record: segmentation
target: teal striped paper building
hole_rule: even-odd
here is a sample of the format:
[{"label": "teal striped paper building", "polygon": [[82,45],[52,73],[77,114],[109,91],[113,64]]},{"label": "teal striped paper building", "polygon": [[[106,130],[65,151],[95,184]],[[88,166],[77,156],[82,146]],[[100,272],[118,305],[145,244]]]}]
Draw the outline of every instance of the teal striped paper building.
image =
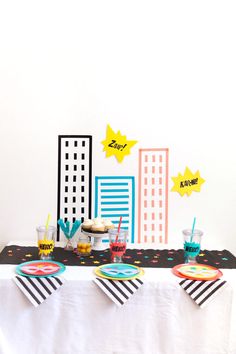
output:
[{"label": "teal striped paper building", "polygon": [[[135,180],[133,176],[95,176],[95,217],[100,217],[104,219],[110,219],[112,223],[118,226],[120,217],[122,216],[122,229],[125,229],[129,231],[129,242],[134,243],[135,207]],[[109,240],[103,240],[106,242]]]}]

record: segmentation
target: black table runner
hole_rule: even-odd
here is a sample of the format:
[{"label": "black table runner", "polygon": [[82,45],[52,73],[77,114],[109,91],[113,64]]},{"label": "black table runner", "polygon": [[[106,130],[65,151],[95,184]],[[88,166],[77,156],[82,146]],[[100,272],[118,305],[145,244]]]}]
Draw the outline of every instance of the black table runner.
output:
[{"label": "black table runner", "polygon": [[[142,267],[165,268],[171,268],[178,264],[184,263],[184,258],[183,249],[173,250],[175,249],[166,249],[162,250],[154,249],[127,249],[124,257],[123,258],[124,262]],[[63,248],[55,247],[53,254],[53,260],[57,261],[69,266],[97,266],[111,262],[109,249],[101,251],[92,251],[91,255],[86,257],[78,256],[75,252],[69,251],[65,251]],[[38,257],[38,247],[29,247],[13,245],[11,246],[6,246],[2,251],[0,255],[0,264],[19,264],[23,262],[40,259]],[[201,250],[201,251],[197,258],[197,262],[199,263],[213,266],[217,268],[228,269],[236,269],[236,259],[233,254],[226,250],[219,251],[217,250]]]}]

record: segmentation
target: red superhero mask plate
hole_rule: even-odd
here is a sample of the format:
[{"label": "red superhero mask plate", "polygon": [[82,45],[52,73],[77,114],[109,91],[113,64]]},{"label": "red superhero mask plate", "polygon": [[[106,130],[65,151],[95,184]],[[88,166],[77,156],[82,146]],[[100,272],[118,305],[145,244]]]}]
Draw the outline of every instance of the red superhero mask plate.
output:
[{"label": "red superhero mask plate", "polygon": [[65,270],[65,266],[61,263],[52,261],[48,261],[38,260],[39,261],[34,261],[26,262],[21,264],[16,267],[16,272],[21,275],[39,277],[57,275]]}]

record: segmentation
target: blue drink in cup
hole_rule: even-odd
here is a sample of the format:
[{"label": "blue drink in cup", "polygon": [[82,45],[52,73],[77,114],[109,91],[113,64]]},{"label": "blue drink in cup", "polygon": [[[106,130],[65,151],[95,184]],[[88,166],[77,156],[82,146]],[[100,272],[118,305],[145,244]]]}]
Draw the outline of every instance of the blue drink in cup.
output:
[{"label": "blue drink in cup", "polygon": [[200,252],[201,244],[201,240],[203,233],[201,230],[196,230],[198,229],[193,230],[189,229],[186,229],[181,232],[183,232],[184,242],[184,263],[197,263],[196,258],[197,256]]}]

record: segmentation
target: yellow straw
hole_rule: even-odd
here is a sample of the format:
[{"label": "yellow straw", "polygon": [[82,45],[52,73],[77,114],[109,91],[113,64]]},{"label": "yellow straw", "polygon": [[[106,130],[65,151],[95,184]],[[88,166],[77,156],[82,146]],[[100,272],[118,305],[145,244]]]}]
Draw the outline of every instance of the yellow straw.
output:
[{"label": "yellow straw", "polygon": [[45,227],[45,230],[44,239],[48,238],[46,236],[49,225],[49,224],[51,217],[50,213],[49,212],[47,219]]}]

